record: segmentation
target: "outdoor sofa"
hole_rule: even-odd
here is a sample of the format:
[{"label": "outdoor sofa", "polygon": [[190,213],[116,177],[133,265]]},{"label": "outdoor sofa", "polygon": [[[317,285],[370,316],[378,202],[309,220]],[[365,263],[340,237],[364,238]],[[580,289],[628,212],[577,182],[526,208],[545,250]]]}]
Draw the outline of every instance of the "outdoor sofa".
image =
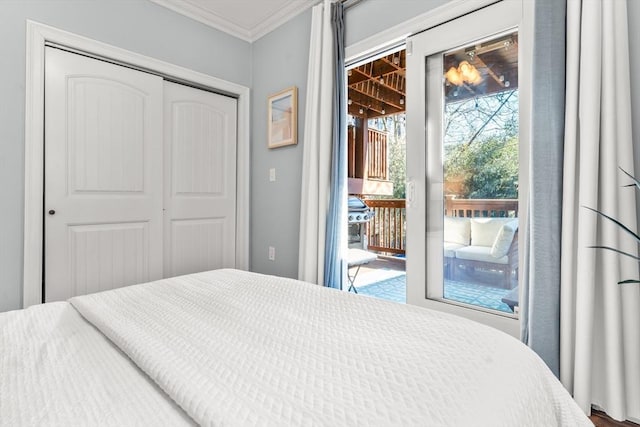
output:
[{"label": "outdoor sofa", "polygon": [[514,284],[513,277],[517,276],[518,264],[518,218],[455,217],[444,216],[444,255],[445,277],[456,281],[462,272],[470,273],[478,269],[501,272],[501,281],[500,285],[506,289],[512,289]]}]

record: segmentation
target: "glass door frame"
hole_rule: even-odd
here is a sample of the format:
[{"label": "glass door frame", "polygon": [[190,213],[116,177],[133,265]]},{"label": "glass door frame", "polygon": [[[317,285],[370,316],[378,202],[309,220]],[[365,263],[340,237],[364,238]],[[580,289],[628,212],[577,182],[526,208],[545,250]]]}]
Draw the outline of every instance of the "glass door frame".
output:
[{"label": "glass door frame", "polygon": [[[407,95],[407,128],[407,252],[412,254],[407,259],[407,303],[418,305],[460,315],[500,329],[519,338],[520,331],[519,320],[427,298],[427,283],[443,283],[443,250],[429,252],[428,247],[442,247],[442,215],[443,209],[442,188],[442,176],[428,176],[441,162],[442,154],[436,150],[442,150],[437,123],[442,118],[427,115],[428,110],[441,107],[442,99],[425,99],[427,94],[441,88],[442,79],[427,80],[426,58],[515,28],[519,30],[519,40],[520,150],[520,185],[519,189],[520,223],[526,224],[526,202],[528,198],[528,153],[530,129],[531,95],[532,22],[533,12],[531,2],[520,0],[504,0],[428,30],[407,39]],[[524,251],[520,250],[520,265],[522,266]],[[519,283],[521,283],[522,268],[519,272]],[[520,239],[521,250],[525,239]]]}]

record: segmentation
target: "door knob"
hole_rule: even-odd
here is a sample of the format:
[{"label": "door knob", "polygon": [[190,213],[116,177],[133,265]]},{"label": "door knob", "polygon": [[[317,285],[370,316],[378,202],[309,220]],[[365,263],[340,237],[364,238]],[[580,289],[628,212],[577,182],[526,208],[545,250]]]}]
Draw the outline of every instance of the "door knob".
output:
[{"label": "door knob", "polygon": [[49,215],[55,215],[56,211],[55,213],[55,210],[51,209],[53,210],[50,210],[48,211]]}]

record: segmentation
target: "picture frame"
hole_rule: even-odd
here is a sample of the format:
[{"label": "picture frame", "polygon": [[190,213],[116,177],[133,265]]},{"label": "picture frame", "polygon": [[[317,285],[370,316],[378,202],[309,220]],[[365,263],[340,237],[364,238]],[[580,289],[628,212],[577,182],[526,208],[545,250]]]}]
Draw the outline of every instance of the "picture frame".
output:
[{"label": "picture frame", "polygon": [[297,86],[292,86],[268,97],[268,148],[275,148],[297,144]]}]

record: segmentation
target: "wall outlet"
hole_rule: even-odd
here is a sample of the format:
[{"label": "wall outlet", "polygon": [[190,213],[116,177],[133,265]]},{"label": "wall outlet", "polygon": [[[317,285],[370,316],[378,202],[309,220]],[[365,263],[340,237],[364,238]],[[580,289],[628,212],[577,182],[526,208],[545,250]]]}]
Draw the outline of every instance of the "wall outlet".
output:
[{"label": "wall outlet", "polygon": [[276,169],[274,168],[270,168],[269,171],[269,181],[271,182],[275,182],[276,180]]},{"label": "wall outlet", "polygon": [[268,259],[271,261],[275,261],[275,247],[271,246],[270,246],[268,250]]}]

